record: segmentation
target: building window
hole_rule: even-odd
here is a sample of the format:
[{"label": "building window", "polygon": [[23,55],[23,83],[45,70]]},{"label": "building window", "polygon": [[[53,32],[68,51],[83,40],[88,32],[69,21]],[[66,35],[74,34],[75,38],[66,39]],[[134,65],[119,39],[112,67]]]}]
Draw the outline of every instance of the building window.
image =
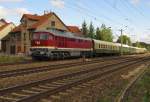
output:
[{"label": "building window", "polygon": [[51,26],[54,27],[55,27],[55,21],[51,21]]},{"label": "building window", "polygon": [[26,40],[26,33],[24,33],[24,40]]},{"label": "building window", "polygon": [[20,41],[21,39],[21,34],[19,33],[16,34],[17,41]]},{"label": "building window", "polygon": [[15,38],[16,34],[14,33],[12,34],[10,35]]},{"label": "building window", "polygon": [[29,40],[32,40],[33,38],[33,33],[31,32],[29,32]]},{"label": "building window", "polygon": [[26,46],[24,46],[24,52],[26,52]]},{"label": "building window", "polygon": [[18,46],[17,51],[19,54],[21,51],[21,46]]}]

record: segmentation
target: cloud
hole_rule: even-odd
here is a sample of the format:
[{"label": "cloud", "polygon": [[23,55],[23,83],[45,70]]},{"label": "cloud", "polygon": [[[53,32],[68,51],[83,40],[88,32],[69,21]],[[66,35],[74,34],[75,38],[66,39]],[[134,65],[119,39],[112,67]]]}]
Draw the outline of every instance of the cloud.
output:
[{"label": "cloud", "polygon": [[50,0],[50,3],[55,7],[60,8],[64,8],[65,2],[62,0]]},{"label": "cloud", "polygon": [[138,5],[139,4],[141,0],[131,0],[131,3],[134,5]]},{"label": "cloud", "polygon": [[17,8],[13,10],[18,14],[21,15],[25,14],[30,13],[26,8]]},{"label": "cloud", "polygon": [[145,42],[150,44],[150,36],[149,38],[150,34],[150,33],[148,34],[142,34],[142,36],[140,36],[140,40],[141,42]]},{"label": "cloud", "polygon": [[2,6],[0,6],[0,18],[5,18],[11,16],[19,16],[19,17],[23,15],[25,13],[31,13],[25,8],[13,8],[15,9],[6,8]]}]

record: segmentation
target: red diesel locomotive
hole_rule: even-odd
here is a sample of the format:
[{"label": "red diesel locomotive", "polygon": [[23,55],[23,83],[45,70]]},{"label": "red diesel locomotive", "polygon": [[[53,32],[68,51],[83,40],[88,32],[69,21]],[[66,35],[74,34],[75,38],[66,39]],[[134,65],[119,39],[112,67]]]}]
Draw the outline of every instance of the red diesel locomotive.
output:
[{"label": "red diesel locomotive", "polygon": [[33,34],[33,40],[31,41],[31,45],[32,47],[30,49],[31,55],[32,57],[37,59],[38,58],[49,58],[53,59],[58,58],[77,57],[82,56],[87,56],[87,57],[91,55],[93,47],[92,40],[88,38],[77,37],[75,36],[71,33],[62,31],[54,30],[48,30],[44,31],[38,31]]}]

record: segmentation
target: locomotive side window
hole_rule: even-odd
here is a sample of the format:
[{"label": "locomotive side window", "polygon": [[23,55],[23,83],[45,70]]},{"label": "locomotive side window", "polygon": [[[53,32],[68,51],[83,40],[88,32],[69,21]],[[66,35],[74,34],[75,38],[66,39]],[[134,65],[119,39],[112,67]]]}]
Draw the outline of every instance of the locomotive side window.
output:
[{"label": "locomotive side window", "polygon": [[40,34],[40,40],[48,40],[49,39],[49,35],[47,34]]},{"label": "locomotive side window", "polygon": [[53,38],[53,36],[51,35],[49,35],[49,40],[52,40]]}]

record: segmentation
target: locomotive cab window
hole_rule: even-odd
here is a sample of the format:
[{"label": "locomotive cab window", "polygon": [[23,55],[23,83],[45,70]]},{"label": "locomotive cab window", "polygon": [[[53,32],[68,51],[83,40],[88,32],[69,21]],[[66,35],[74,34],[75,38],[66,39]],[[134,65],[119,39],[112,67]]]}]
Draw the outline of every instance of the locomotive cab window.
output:
[{"label": "locomotive cab window", "polygon": [[39,34],[35,33],[33,35],[33,40],[38,40],[39,38]]}]

